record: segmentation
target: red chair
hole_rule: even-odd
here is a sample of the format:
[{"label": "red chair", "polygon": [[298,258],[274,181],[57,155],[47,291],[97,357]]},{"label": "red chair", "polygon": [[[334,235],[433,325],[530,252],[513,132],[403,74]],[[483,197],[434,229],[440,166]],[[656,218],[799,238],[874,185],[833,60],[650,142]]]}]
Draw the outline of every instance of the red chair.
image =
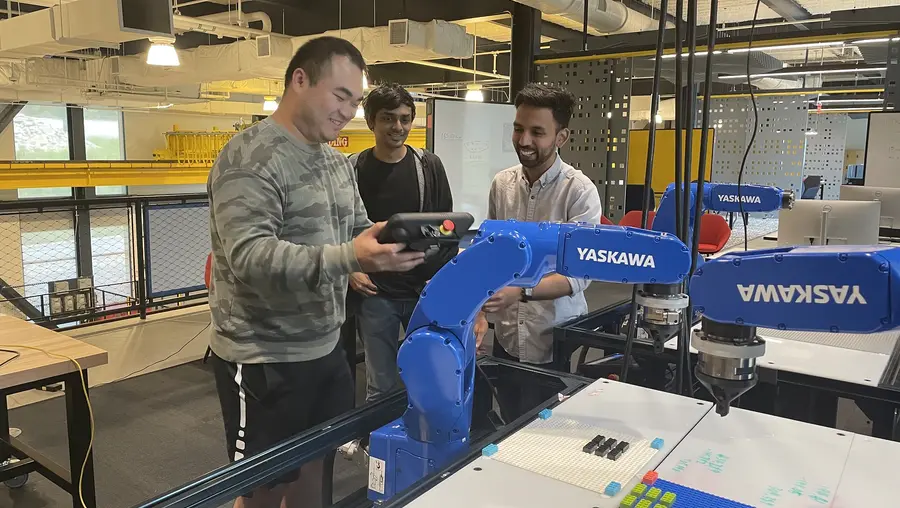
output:
[{"label": "red chair", "polygon": [[714,254],[722,250],[730,238],[731,234],[731,230],[726,220],[723,216],[715,214],[705,214],[701,215],[698,252],[704,255],[709,255]]},{"label": "red chair", "polygon": [[601,224],[604,225],[614,225],[614,223],[604,215],[601,215]]},{"label": "red chair", "polygon": [[[619,224],[621,226],[641,228],[642,211],[638,210],[632,210],[625,214]],[[655,217],[655,211],[648,211],[647,229],[652,229],[653,222]]]},{"label": "red chair", "polygon": [[207,258],[205,268],[205,273],[204,278],[207,289],[210,289],[211,279],[212,257],[212,253],[210,253]]}]

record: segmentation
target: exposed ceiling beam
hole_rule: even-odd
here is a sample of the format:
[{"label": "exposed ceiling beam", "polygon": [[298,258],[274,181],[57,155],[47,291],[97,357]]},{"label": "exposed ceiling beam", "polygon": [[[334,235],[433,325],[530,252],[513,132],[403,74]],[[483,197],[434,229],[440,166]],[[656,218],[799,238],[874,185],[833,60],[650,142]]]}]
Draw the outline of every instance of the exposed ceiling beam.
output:
[{"label": "exposed ceiling beam", "polygon": [[505,75],[485,71],[477,70],[430,61],[407,61],[406,63],[430,67],[469,74],[499,79],[509,79],[509,76],[503,76]]},{"label": "exposed ceiling beam", "polygon": [[[658,21],[661,11],[657,8],[655,8],[640,0],[621,0],[623,5],[648,17],[653,20]],[[665,13],[667,23],[673,27],[674,27],[677,19],[673,14]]]},{"label": "exposed ceiling beam", "polygon": [[[582,36],[580,32],[543,20],[541,22],[541,35],[557,40],[562,40],[577,39]],[[512,24],[512,20],[507,18],[508,19],[496,20],[496,24],[505,26],[511,28]]]},{"label": "exposed ceiling beam", "polygon": [[761,0],[761,2],[778,14],[782,16],[787,20],[793,22],[798,22],[794,25],[802,30],[809,30],[802,22],[812,17],[812,14],[801,5],[794,0]]}]

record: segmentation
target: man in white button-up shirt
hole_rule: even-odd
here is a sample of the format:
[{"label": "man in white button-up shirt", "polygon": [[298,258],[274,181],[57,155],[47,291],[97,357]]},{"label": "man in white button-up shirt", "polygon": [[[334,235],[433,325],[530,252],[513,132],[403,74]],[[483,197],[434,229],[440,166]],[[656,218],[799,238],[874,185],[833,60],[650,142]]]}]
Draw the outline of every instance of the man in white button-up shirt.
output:
[{"label": "man in white button-up shirt", "polygon": [[[602,205],[596,185],[580,171],[565,163],[558,154],[558,149],[568,141],[570,133],[568,126],[575,104],[575,97],[569,92],[558,87],[532,83],[526,86],[515,98],[516,112],[512,140],[521,164],[499,172],[493,180],[489,197],[488,218],[503,220],[513,218],[521,221],[584,222],[600,224],[602,215]],[[549,364],[552,360],[552,332],[554,326],[588,312],[583,292],[590,282],[553,273],[544,277],[537,286],[531,289],[508,287],[495,293],[482,308],[496,328],[492,356],[533,364]],[[482,337],[487,325],[482,316],[476,326],[476,335]]]}]

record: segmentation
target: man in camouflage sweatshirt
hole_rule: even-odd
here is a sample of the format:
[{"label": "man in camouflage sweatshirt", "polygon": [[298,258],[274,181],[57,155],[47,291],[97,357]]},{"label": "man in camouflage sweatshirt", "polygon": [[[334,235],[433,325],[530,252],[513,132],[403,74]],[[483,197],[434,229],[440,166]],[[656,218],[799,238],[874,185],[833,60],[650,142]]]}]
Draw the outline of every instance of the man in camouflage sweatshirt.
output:
[{"label": "man in camouflage sweatshirt", "polygon": [[[230,457],[234,461],[257,454],[294,435],[354,408],[354,386],[349,367],[339,344],[349,274],[356,272],[407,271],[423,262],[422,253],[403,252],[404,245],[378,243],[377,236],[384,224],[371,225],[357,189],[349,161],[327,145],[354,116],[363,93],[364,59],[358,50],[346,40],[324,36],[305,43],[297,52],[286,71],[284,95],[276,113],[233,138],[223,150],[209,175],[210,221],[213,260],[210,300],[213,328],[210,345]],[[321,459],[237,499],[235,507],[321,506],[323,467]]]}]

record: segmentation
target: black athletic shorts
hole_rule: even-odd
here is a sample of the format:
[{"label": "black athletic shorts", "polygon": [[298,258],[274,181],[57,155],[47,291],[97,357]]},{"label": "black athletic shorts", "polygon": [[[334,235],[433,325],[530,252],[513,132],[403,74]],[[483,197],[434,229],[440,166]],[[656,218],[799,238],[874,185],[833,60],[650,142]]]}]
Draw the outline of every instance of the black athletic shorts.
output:
[{"label": "black athletic shorts", "polygon": [[[355,405],[355,392],[353,380],[343,349],[339,342],[333,351],[324,357],[314,360],[302,362],[255,364],[238,364],[226,361],[213,354],[211,358],[214,368],[216,384],[223,415],[229,458],[234,461],[260,453],[291,437],[353,409]],[[297,480],[299,470],[282,476],[270,486]]]}]

